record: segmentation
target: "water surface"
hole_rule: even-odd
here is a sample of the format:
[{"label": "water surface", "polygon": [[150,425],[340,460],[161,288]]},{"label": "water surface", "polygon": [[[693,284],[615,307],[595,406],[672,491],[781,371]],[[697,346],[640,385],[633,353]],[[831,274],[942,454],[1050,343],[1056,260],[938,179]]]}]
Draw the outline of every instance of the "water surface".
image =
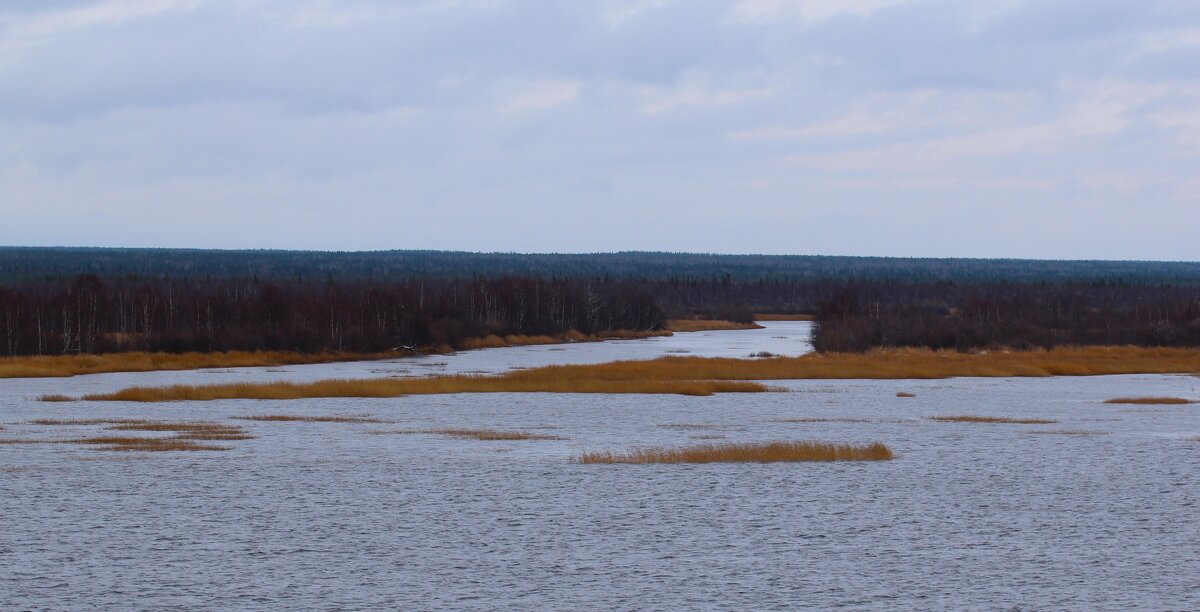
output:
[{"label": "water surface", "polygon": [[[674,396],[514,394],[149,404],[32,402],[34,394],[113,388],[131,381],[186,382],[286,375],[304,379],[372,373],[380,364],[331,364],[232,374],[185,372],[0,381],[0,420],[6,437],[91,434],[100,427],[61,428],[25,424],[34,417],[129,417],[215,420],[246,414],[367,415],[391,421],[384,424],[236,422],[258,436],[219,453],[111,453],[68,445],[0,446],[0,609],[157,608],[223,609],[340,608],[565,609],[780,609],[846,607],[873,609],[1192,609],[1200,607],[1199,443],[1199,406],[1117,406],[1102,401],[1132,394],[1200,397],[1200,380],[1189,375],[918,381],[771,381],[787,393]],[[578,465],[569,458],[587,449],[773,439],[884,442],[899,454],[895,461],[871,463],[683,465]],[[611,360],[617,343],[470,352],[427,360],[443,371],[500,370],[562,360]],[[804,332],[773,327],[762,330],[675,336],[696,354],[777,352]],[[423,434],[372,434],[374,430],[481,427],[555,434],[560,441],[483,442]],[[1054,425],[940,423],[925,417],[961,414],[1057,419]],[[620,343],[643,356],[682,348],[659,340]],[[389,367],[414,367],[423,360],[400,360]],[[1086,430],[1098,436],[1036,432]]]}]

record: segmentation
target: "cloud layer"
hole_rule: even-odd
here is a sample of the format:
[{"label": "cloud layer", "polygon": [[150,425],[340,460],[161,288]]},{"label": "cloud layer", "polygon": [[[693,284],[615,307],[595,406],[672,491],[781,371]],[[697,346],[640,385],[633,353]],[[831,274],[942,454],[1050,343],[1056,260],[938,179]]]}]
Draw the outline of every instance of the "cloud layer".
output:
[{"label": "cloud layer", "polygon": [[1200,62],[1200,4],[1170,0],[1063,0],[964,2],[957,0],[646,0],[575,2],[480,0],[255,0],[233,4],[170,0],[40,1],[7,2],[0,16],[0,243],[349,249],[444,248],[475,250],[574,251],[637,249],[739,252],[1107,258],[1200,259]]}]

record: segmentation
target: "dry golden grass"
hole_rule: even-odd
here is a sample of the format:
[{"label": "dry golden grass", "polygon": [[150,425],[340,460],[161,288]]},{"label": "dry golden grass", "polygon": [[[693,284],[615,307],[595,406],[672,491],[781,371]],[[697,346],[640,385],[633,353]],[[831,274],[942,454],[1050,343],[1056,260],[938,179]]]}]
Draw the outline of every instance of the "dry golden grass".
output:
[{"label": "dry golden grass", "polygon": [[541,335],[509,335],[505,336],[491,335],[485,337],[468,339],[460,342],[459,348],[466,350],[515,346],[548,345],[567,343],[600,341],[610,339],[636,339],[660,336],[667,336],[671,333],[665,330],[654,331],[612,330],[592,335],[585,335],[576,331],[572,331],[555,336]]},{"label": "dry golden grass", "polygon": [[636,449],[622,453],[607,451],[585,453],[575,458],[579,463],[590,464],[597,463],[604,464],[627,463],[635,464],[650,463],[781,462],[814,461],[818,462],[841,461],[871,461],[890,460],[895,456],[888,447],[878,442],[864,445],[838,444],[806,441],[790,442],[709,444],[680,448],[650,448]]},{"label": "dry golden grass", "polygon": [[269,422],[295,422],[318,423],[381,423],[386,422],[376,418],[364,417],[334,416],[305,416],[274,414],[270,415],[236,416],[230,418],[242,420]]},{"label": "dry golden grass", "polygon": [[896,393],[896,397],[901,398],[912,398],[916,397],[915,394],[909,392],[905,392],[901,391],[903,392],[898,392]]},{"label": "dry golden grass", "polygon": [[732,330],[762,329],[763,326],[752,323],[741,323],[725,320],[676,319],[666,321],[666,329],[673,332],[686,332]]},{"label": "dry golden grass", "polygon": [[1172,397],[1121,397],[1107,400],[1103,403],[1110,404],[1158,405],[1179,405],[1196,403],[1196,401],[1182,398]]},{"label": "dry golden grass", "polygon": [[936,416],[928,417],[928,419],[941,422],[989,423],[1028,424],[1051,424],[1056,423],[1059,421],[1047,419],[1018,418],[1018,419],[1002,417],[979,416],[964,415],[962,416]]},{"label": "dry golden grass", "polygon": [[307,354],[288,352],[247,352],[234,351],[228,352],[174,354],[138,352],[86,355],[11,357],[0,358],[0,378],[64,377],[85,374],[113,372],[136,372],[166,370],[186,370],[206,368],[273,366],[378,359],[396,356],[391,354],[327,353]]},{"label": "dry golden grass", "polygon": [[368,433],[379,435],[396,434],[427,434],[444,435],[459,438],[470,438],[483,441],[554,440],[561,440],[566,439],[559,436],[519,431],[504,431],[485,429],[440,428],[438,429],[396,430],[388,431],[372,431]]},{"label": "dry golden grass", "polygon": [[815,317],[809,314],[792,314],[770,313],[756,313],[753,318],[757,321],[813,321]]},{"label": "dry golden grass", "polygon": [[66,402],[77,401],[76,399],[70,396],[59,394],[48,394],[40,397],[38,400],[48,402]]},{"label": "dry golden grass", "polygon": [[768,389],[760,383],[737,381],[673,380],[610,380],[568,376],[556,377],[553,373],[537,369],[514,372],[496,377],[470,375],[401,379],[331,380],[309,383],[242,383],[193,386],[181,385],[165,387],[132,387],[114,393],[87,395],[83,399],[91,401],[129,401],[142,402],[199,401],[225,399],[255,399],[284,400],[317,397],[394,397],[429,394],[527,392],[676,394],[702,396],[723,392],[764,392]]},{"label": "dry golden grass", "polygon": [[511,372],[498,376],[465,375],[406,379],[332,380],[309,383],[243,383],[153,388],[135,387],[108,394],[88,395],[83,399],[151,402],[160,401],[231,399],[297,399],[309,397],[395,397],[405,395],[458,393],[528,392],[585,393],[632,393],[702,395],[724,392],[762,392],[770,390],[760,383],[747,381],[796,379],[929,379],[962,376],[991,377],[1036,377],[1060,375],[1076,376],[1143,373],[1186,373],[1200,370],[1200,349],[1113,347],[1090,347],[1035,351],[974,354],[919,349],[869,352],[864,354],[815,354],[752,360],[669,356],[647,361],[621,361],[602,364],[551,366]]}]

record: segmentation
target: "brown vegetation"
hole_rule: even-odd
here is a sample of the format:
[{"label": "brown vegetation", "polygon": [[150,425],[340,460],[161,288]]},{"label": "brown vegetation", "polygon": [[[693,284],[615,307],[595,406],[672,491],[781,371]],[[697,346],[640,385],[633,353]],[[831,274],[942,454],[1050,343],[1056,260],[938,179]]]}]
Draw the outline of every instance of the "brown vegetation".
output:
[{"label": "brown vegetation", "polygon": [[140,419],[106,418],[95,418],[91,419],[35,419],[28,423],[35,425],[58,426],[83,426],[109,424],[109,425],[132,424],[146,424],[153,423],[153,421]]},{"label": "brown vegetation", "polygon": [[333,380],[310,383],[243,383],[152,388],[132,387],[114,393],[83,396],[86,400],[157,401],[235,399],[296,399],[308,397],[391,397],[420,394],[522,392],[595,393],[632,393],[702,395],[724,392],[767,392],[765,385],[747,381],[793,379],[930,379],[963,376],[990,377],[1037,377],[1059,375],[1077,376],[1143,373],[1188,373],[1200,370],[1200,349],[1113,347],[1091,347],[1035,351],[970,354],[922,349],[879,350],[861,354],[820,354],[752,360],[669,356],[647,361],[621,361],[602,364],[550,366],[510,372],[497,376],[464,375],[405,379]]},{"label": "brown vegetation", "polygon": [[1179,405],[1196,403],[1196,401],[1182,398],[1172,397],[1120,397],[1107,400],[1103,403],[1110,404],[1124,404],[1147,405]]},{"label": "brown vegetation", "polygon": [[772,313],[756,313],[753,318],[757,321],[812,321],[815,319],[814,315],[808,314],[794,314]]},{"label": "brown vegetation", "polygon": [[878,442],[864,445],[836,444],[806,441],[789,442],[707,444],[681,448],[649,448],[637,449],[622,453],[603,451],[585,453],[577,457],[578,462],[588,464],[643,463],[783,462],[814,461],[822,462],[835,461],[869,461],[890,460],[895,456],[888,447]]},{"label": "brown vegetation", "polygon": [[[393,354],[325,353],[308,354],[291,352],[250,352],[232,351],[208,353],[182,353],[178,354],[137,352],[90,355],[34,356],[0,358],[0,378],[68,377],[76,375],[117,372],[135,372],[213,368],[272,366],[379,359],[396,356]],[[60,395],[49,395],[43,401],[71,401],[68,397]]]},{"label": "brown vegetation", "polygon": [[384,421],[379,419],[367,417],[333,416],[307,416],[275,414],[273,415],[235,416],[230,418],[234,419],[269,422],[295,422],[318,423],[383,423]]},{"label": "brown vegetation", "polygon": [[763,326],[752,323],[746,323],[724,320],[680,319],[671,319],[666,322],[666,329],[675,332],[686,332],[732,330],[762,329]]},{"label": "brown vegetation", "polygon": [[1092,436],[1107,435],[1111,433],[1106,431],[1088,430],[1076,430],[1061,429],[1057,430],[1038,430],[1025,432],[1031,434],[1049,434],[1075,436]]},{"label": "brown vegetation", "polygon": [[459,438],[471,438],[484,441],[548,440],[561,440],[566,439],[559,436],[517,431],[503,431],[487,429],[470,429],[443,428],[439,429],[404,430],[386,431],[373,431],[369,433],[381,435],[388,434],[427,434],[444,435]]},{"label": "brown vegetation", "polygon": [[927,417],[931,420],[943,422],[989,423],[1028,424],[1050,424],[1057,423],[1057,421],[1048,419],[1015,418],[964,415],[962,416],[939,416]]},{"label": "brown vegetation", "polygon": [[179,437],[162,438],[154,437],[136,437],[100,436],[99,437],[83,438],[65,441],[71,443],[100,446],[99,450],[122,451],[212,451],[229,450],[228,447],[198,444],[193,441]]},{"label": "brown vegetation", "polygon": [[901,391],[896,393],[896,397],[901,398],[912,398],[916,397],[915,394],[909,392],[905,392]]},{"label": "brown vegetation", "polygon": [[784,419],[778,419],[773,422],[786,423],[811,423],[830,422],[853,423],[862,423],[871,422],[867,419],[845,418],[786,418]]}]

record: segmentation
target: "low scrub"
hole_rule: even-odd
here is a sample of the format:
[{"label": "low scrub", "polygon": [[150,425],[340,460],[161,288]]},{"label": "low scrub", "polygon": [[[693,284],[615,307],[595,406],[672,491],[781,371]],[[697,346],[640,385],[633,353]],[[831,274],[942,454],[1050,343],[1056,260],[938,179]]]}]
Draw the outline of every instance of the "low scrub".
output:
[{"label": "low scrub", "polygon": [[1195,401],[1183,398],[1173,397],[1120,397],[1107,400],[1103,403],[1110,404],[1158,405],[1179,405],[1196,403]]},{"label": "low scrub", "polygon": [[942,422],[988,423],[1029,424],[1053,424],[1059,421],[1048,419],[1018,418],[1014,418],[983,416],[964,415],[962,416],[937,416],[927,417],[931,420]]},{"label": "low scrub", "polygon": [[584,453],[575,459],[581,464],[609,464],[624,463],[633,464],[656,463],[714,463],[737,462],[759,463],[782,462],[880,461],[894,459],[894,454],[888,447],[878,442],[862,445],[800,441],[788,442],[706,444],[680,448],[646,448],[617,453],[606,451]]}]

